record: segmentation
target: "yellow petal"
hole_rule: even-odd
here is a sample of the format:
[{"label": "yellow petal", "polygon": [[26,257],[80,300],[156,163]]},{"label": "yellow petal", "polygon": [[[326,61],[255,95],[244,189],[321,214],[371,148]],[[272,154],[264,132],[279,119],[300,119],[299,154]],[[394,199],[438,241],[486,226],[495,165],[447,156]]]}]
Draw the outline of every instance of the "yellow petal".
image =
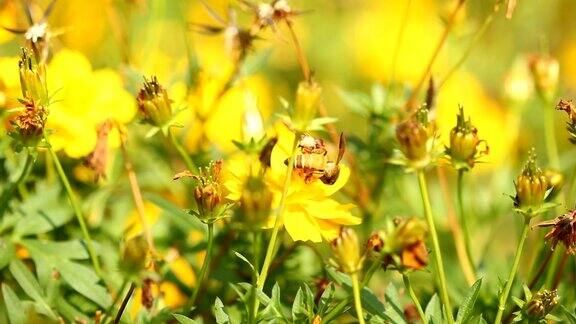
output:
[{"label": "yellow petal", "polygon": [[322,242],[322,237],[319,228],[315,220],[311,217],[303,210],[299,208],[287,208],[283,216],[284,225],[288,233],[294,241],[303,241]]}]

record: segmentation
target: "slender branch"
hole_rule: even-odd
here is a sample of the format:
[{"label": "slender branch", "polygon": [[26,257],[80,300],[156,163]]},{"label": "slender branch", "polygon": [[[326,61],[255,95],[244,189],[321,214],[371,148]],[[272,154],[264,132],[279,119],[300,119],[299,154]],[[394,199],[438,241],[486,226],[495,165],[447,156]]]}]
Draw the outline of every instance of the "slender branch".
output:
[{"label": "slender branch", "polygon": [[[282,217],[284,212],[286,200],[292,177],[295,160],[293,153],[297,145],[299,136],[295,133],[291,149],[291,154],[287,168],[285,178],[283,189],[280,201],[276,211],[276,217],[270,241],[268,245],[267,250],[262,268],[258,276],[257,285],[257,291],[262,290],[264,286],[273,257],[274,258],[279,231],[282,224]],[[257,300],[254,307],[254,317],[257,318],[259,305],[259,301]]]},{"label": "slender branch", "polygon": [[463,188],[464,190],[463,182],[464,174],[465,170],[461,169],[458,171],[457,188],[457,196],[459,211],[460,221],[460,225],[462,229],[464,236],[464,242],[467,259],[468,265],[472,270],[473,274],[476,272],[472,255],[471,242],[469,230],[467,223],[467,218],[465,214],[465,210],[463,204]]},{"label": "slender branch", "polygon": [[133,283],[131,283],[130,287],[125,297],[124,298],[120,307],[114,321],[114,324],[118,324],[120,321],[123,313],[135,289],[135,284]]},{"label": "slender branch", "polygon": [[306,56],[305,56],[298,39],[293,27],[293,23],[289,19],[285,19],[286,24],[290,33],[291,38],[296,54],[299,64],[302,70],[303,76],[305,81],[311,81],[311,71]]},{"label": "slender branch", "polygon": [[208,228],[207,247],[206,253],[200,273],[195,287],[191,298],[188,304],[191,306],[195,305],[196,300],[201,287],[204,281],[205,276],[208,268],[209,268],[213,247],[214,235],[214,223],[212,222],[207,224]]},{"label": "slender branch", "polygon": [[422,322],[424,323],[426,319],[426,317],[422,307],[413,289],[408,276],[406,273],[402,272],[402,276],[404,284],[409,294],[412,301],[416,307],[417,310]]},{"label": "slender branch", "polygon": [[548,249],[548,251],[544,260],[545,261],[542,261],[538,270],[531,281],[530,282],[528,286],[530,290],[532,290],[541,277],[549,263],[553,255],[555,250],[552,250]]},{"label": "slender branch", "polygon": [[128,176],[133,199],[147,243],[150,252],[155,258],[157,254],[152,233],[147,221],[144,203],[136,175],[127,150],[127,134],[122,130],[120,131],[121,152],[123,157],[125,169]]},{"label": "slender branch", "polygon": [[177,151],[181,157],[185,164],[187,169],[192,172],[196,170],[196,167],[190,156],[171,130],[169,130],[168,133],[168,137],[169,137],[172,144]]},{"label": "slender branch", "polygon": [[502,320],[503,313],[505,309],[506,304],[513,282],[518,269],[525,241],[528,234],[529,228],[529,217],[525,218],[523,230],[517,247],[513,265],[510,272],[505,286],[500,297],[499,302],[498,310],[494,324],[500,324]]},{"label": "slender branch", "polygon": [[353,288],[353,292],[355,308],[356,311],[359,324],[364,324],[365,322],[363,315],[362,305],[361,303],[360,288],[358,276],[358,272],[356,272],[351,274],[351,279]]},{"label": "slender branch", "polygon": [[454,26],[454,23],[458,13],[463,6],[466,0],[459,0],[456,6],[451,14],[448,19],[446,26],[434,51],[428,62],[424,72],[420,78],[411,95],[406,104],[407,108],[411,109],[415,105],[415,101],[423,85],[430,75],[433,66],[440,52],[444,45],[449,34]]},{"label": "slender branch", "polygon": [[552,285],[552,289],[557,289],[561,281],[562,277],[563,274],[566,267],[569,255],[570,254],[566,251],[563,255],[561,261],[560,260],[560,265],[555,277]]},{"label": "slender branch", "polygon": [[446,319],[450,324],[454,322],[451,310],[450,302],[448,293],[445,273],[442,258],[440,246],[432,214],[432,210],[425,177],[423,170],[419,170],[417,175],[426,219],[429,229],[434,251],[433,250],[435,268],[438,278],[438,282],[440,293],[440,298],[443,304],[446,317]]},{"label": "slender branch", "polygon": [[64,186],[78,222],[81,228],[88,252],[96,273],[101,277],[102,273],[97,255],[95,251],[91,237],[87,227],[79,204],[73,191],[69,181],[64,171],[57,155],[50,144],[46,135],[44,133],[44,137],[48,151],[53,161],[61,181]]}]

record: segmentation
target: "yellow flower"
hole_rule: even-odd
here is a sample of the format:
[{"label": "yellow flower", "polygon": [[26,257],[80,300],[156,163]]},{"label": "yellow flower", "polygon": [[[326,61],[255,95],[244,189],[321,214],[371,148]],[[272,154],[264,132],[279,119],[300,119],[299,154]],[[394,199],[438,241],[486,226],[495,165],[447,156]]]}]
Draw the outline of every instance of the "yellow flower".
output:
[{"label": "yellow flower", "polygon": [[2,57],[0,60],[0,109],[6,109],[13,108],[19,105],[16,99],[21,96],[18,66],[18,57]]},{"label": "yellow flower", "polygon": [[[89,154],[95,148],[97,137],[97,126],[106,120],[110,119],[122,123],[127,123],[134,117],[136,110],[133,96],[124,89],[122,79],[118,73],[110,69],[102,69],[93,71],[90,62],[81,53],[66,49],[64,49],[56,53],[48,68],[47,74],[49,93],[52,98],[49,106],[48,129],[53,130],[49,141],[55,150],[63,149],[68,156],[78,158]],[[116,143],[112,139],[109,143]]]},{"label": "yellow flower", "polygon": [[[344,186],[350,175],[350,169],[342,164],[340,174],[336,182],[332,185],[327,185],[317,180],[307,184],[303,178],[296,173],[292,174],[292,180],[285,201],[285,208],[282,218],[283,225],[293,240],[320,242],[323,239],[331,241],[339,235],[341,226],[358,224],[362,221],[351,214],[352,204],[342,204],[330,197]],[[290,157],[292,144],[295,135],[283,125],[279,124],[277,128],[278,142],[272,152],[270,169],[266,171],[265,180],[273,194],[272,213],[264,227],[269,228],[273,227],[275,220],[274,210],[278,207],[282,194],[287,168],[285,161]],[[251,173],[251,169],[255,165],[250,158],[243,156],[237,156],[229,163],[225,163],[227,170],[225,185],[230,193],[227,198],[235,200],[240,199],[243,183]]]}]

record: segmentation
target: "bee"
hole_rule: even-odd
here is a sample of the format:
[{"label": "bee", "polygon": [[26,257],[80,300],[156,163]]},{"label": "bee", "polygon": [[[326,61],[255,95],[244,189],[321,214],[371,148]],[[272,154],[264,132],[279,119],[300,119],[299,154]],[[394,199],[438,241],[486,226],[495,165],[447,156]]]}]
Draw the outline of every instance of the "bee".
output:
[{"label": "bee", "polygon": [[[338,165],[345,151],[345,141],[342,133],[339,142],[339,151],[337,161],[332,161],[328,160],[326,147],[322,139],[315,138],[309,135],[302,135],[298,145],[300,152],[299,154],[295,156],[294,168],[297,173],[303,177],[306,183],[310,183],[319,178],[323,183],[331,185],[335,183],[339,175],[340,170]],[[287,164],[288,160],[284,162]]]}]

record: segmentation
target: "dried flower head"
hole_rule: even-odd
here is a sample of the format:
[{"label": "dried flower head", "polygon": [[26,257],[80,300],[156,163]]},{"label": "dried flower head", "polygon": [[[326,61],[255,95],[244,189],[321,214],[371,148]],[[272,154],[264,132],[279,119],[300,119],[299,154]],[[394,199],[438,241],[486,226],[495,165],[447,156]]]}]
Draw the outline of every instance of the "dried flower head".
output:
[{"label": "dried flower head", "polygon": [[222,182],[221,175],[223,160],[212,161],[206,168],[201,168],[198,176],[189,171],[185,171],[177,174],[173,177],[173,180],[178,180],[184,177],[192,177],[197,183],[193,191],[194,198],[198,209],[189,211],[196,216],[202,221],[206,223],[211,223],[226,216],[230,205],[224,201],[224,190]]},{"label": "dried flower head", "polygon": [[548,180],[541,169],[537,166],[535,150],[533,148],[530,152],[529,157],[524,167],[522,172],[515,181],[516,195],[514,198],[514,204],[518,211],[528,217],[531,217],[542,211],[542,206],[546,197],[548,194],[549,185]]},{"label": "dried flower head", "polygon": [[545,239],[551,244],[551,248],[554,249],[560,241],[565,246],[567,253],[576,254],[576,210],[575,210],[549,221],[544,221],[535,225],[539,227],[553,227],[545,236]]},{"label": "dried flower head", "polygon": [[38,61],[30,55],[30,51],[26,48],[22,48],[19,63],[19,72],[22,95],[26,100],[33,100],[42,105],[47,104],[48,99],[48,95],[45,74],[45,66],[36,62]]},{"label": "dried flower head", "polygon": [[263,29],[269,27],[273,30],[276,30],[276,26],[282,21],[303,13],[303,11],[295,10],[291,8],[286,0],[274,0],[270,3],[265,2],[255,3],[245,0],[240,0],[240,1],[244,8],[253,13],[254,17],[254,21],[252,29],[254,33],[258,32]]},{"label": "dried flower head", "polygon": [[21,111],[10,121],[12,129],[9,131],[9,135],[16,140],[18,147],[36,147],[42,139],[47,118],[47,110],[42,106],[37,105],[34,100],[22,100],[21,102],[24,106],[22,111]]},{"label": "dried flower head", "polygon": [[138,108],[142,121],[156,127],[164,127],[171,120],[172,116],[171,100],[169,98],[167,92],[158,81],[156,77],[154,75],[149,82],[145,77],[142,87],[139,91],[137,97],[137,102]]},{"label": "dried flower head", "polygon": [[141,302],[144,307],[149,310],[151,309],[154,303],[155,297],[154,299],[154,294],[153,287],[154,283],[153,279],[149,278],[145,278],[142,283],[141,296]]},{"label": "dried flower head", "polygon": [[363,257],[360,252],[360,247],[358,238],[354,230],[343,226],[339,236],[331,242],[331,247],[340,270],[348,274],[352,274],[361,270],[363,261]]},{"label": "dried flower head", "polygon": [[477,160],[489,152],[489,148],[485,140],[480,140],[478,136],[478,131],[472,124],[470,118],[466,119],[464,113],[463,107],[460,107],[456,126],[451,130],[450,137],[450,147],[446,147],[446,154],[449,156],[453,166],[458,170],[462,169],[466,170],[472,168]]},{"label": "dried flower head", "polygon": [[576,144],[576,108],[572,101],[573,100],[566,100],[562,99],[556,106],[557,110],[565,111],[570,119],[567,123],[567,128],[569,135],[569,140],[572,144]]},{"label": "dried flower head", "polygon": [[96,145],[93,151],[87,156],[85,161],[85,165],[91,169],[95,171],[96,181],[106,178],[106,172],[108,164],[108,156],[109,152],[108,147],[108,138],[109,134],[113,127],[113,123],[111,120],[107,120],[97,126],[97,140]]}]

